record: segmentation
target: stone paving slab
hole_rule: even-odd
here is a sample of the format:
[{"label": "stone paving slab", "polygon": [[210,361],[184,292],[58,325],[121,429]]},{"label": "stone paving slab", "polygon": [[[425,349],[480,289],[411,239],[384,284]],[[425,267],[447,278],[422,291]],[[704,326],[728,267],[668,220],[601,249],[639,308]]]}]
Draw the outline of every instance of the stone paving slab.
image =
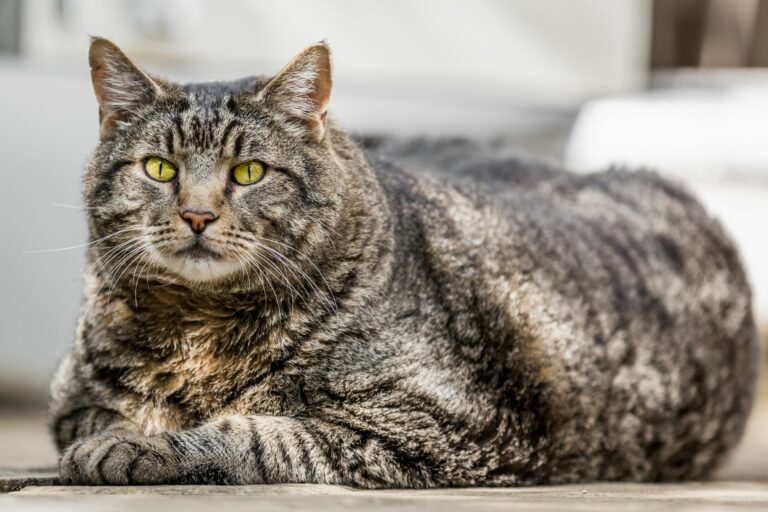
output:
[{"label": "stone paving slab", "polygon": [[32,469],[20,470],[16,469],[0,468],[0,493],[6,493],[16,491],[28,486],[53,486],[58,484],[58,475],[55,469],[50,468],[42,469]]},{"label": "stone paving slab", "polygon": [[137,510],[144,512],[168,512],[177,510],[191,512],[222,508],[226,510],[293,510],[300,509],[324,511],[350,510],[441,512],[468,511],[523,510],[550,511],[566,509],[576,511],[654,510],[663,511],[707,511],[768,510],[768,481],[720,481],[667,484],[601,483],[576,485],[511,488],[482,488],[407,490],[361,490],[343,486],[298,484],[227,486],[58,486],[54,469],[26,470],[0,469],[0,492],[9,493],[0,495],[0,510],[70,511]]},{"label": "stone paving slab", "polygon": [[30,487],[0,497],[0,510],[72,511],[139,510],[143,512],[183,510],[189,512],[215,509],[230,510],[295,510],[300,509],[326,511],[351,510],[442,512],[463,511],[528,510],[545,511],[566,509],[575,511],[656,510],[663,511],[768,510],[768,483],[754,482],[706,482],[677,484],[639,484],[609,483],[521,488],[489,488],[369,491],[337,486],[320,485],[181,486],[125,487],[70,487],[52,486]]}]

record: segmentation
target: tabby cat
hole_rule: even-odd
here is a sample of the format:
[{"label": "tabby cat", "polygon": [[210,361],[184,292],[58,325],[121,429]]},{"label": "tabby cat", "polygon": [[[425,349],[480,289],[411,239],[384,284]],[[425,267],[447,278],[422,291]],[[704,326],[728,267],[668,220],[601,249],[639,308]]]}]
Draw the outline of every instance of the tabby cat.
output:
[{"label": "tabby cat", "polygon": [[[100,142],[83,176],[90,234],[84,303],[74,345],[52,383],[51,428],[60,452],[61,480],[73,484],[263,483],[316,482],[369,488],[547,484],[596,480],[657,481],[705,477],[740,438],[752,402],[757,345],[749,288],[736,251],[721,228],[685,191],[651,173],[616,170],[581,176],[511,157],[454,156],[432,173],[407,173],[375,151],[366,153],[326,115],[331,89],[329,49],[322,43],[308,47],[273,78],[179,85],[143,72],[109,41],[96,37],[89,48],[92,79],[100,111]],[[416,156],[435,163],[442,157],[425,151]]]}]

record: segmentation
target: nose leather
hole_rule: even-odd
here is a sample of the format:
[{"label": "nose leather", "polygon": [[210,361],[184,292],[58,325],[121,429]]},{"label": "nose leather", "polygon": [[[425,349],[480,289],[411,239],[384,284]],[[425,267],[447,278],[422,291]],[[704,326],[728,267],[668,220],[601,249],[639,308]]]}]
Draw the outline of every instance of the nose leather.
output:
[{"label": "nose leather", "polygon": [[215,221],[218,217],[213,211],[198,211],[187,209],[180,213],[181,217],[187,222],[192,230],[196,233],[202,233],[210,222]]}]

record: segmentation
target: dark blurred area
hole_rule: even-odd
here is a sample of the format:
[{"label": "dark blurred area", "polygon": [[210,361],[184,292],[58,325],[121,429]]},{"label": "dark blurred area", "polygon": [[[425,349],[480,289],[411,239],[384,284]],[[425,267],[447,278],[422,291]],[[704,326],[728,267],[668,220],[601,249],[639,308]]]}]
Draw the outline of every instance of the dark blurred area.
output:
[{"label": "dark blurred area", "polygon": [[650,64],[653,69],[732,67],[763,67],[768,65],[768,3],[761,0],[734,1],[730,0],[655,0],[653,6],[653,16],[651,58]]}]

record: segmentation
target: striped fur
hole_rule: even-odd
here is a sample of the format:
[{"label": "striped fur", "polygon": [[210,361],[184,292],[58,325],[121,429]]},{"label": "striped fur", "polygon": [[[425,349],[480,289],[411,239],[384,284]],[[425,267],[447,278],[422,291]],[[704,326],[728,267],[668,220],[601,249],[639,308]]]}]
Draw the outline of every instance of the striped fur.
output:
[{"label": "striped fur", "polygon": [[[85,298],[75,343],[52,382],[51,427],[62,456],[59,469],[65,482],[81,484],[240,483],[319,482],[374,488],[564,483],[599,479],[649,481],[704,477],[739,440],[752,400],[757,344],[748,287],[736,252],[717,223],[685,192],[651,173],[616,170],[580,177],[537,163],[470,150],[446,159],[442,148],[411,144],[404,154],[441,172],[407,173],[374,150],[366,154],[332,122],[318,140],[304,110],[297,116],[260,94],[269,80],[255,78],[226,83],[176,85],[141,74],[161,87],[155,97],[116,112],[84,175],[84,192],[93,244],[89,247]],[[223,255],[217,260],[173,255],[193,236],[178,214],[179,205],[196,201],[213,205],[220,217],[204,233]],[[271,165],[265,179],[254,186],[238,187],[227,177],[233,164],[255,158]],[[160,155],[178,164],[179,178],[171,183],[152,182],[140,170],[145,155]],[[306,96],[312,89],[300,77],[318,78],[311,66],[277,89]],[[126,59],[118,50],[109,48],[108,58]]]}]

